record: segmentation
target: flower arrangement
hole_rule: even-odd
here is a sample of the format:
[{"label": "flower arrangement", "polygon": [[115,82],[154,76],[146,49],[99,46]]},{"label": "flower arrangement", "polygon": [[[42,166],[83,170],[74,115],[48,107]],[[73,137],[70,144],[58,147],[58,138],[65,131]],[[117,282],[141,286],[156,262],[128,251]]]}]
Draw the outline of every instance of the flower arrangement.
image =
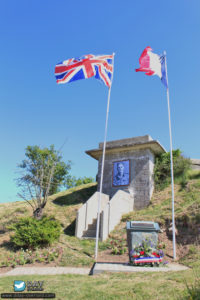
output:
[{"label": "flower arrangement", "polygon": [[141,244],[133,249],[130,253],[131,263],[134,265],[149,265],[154,266],[152,265],[160,266],[158,265],[162,262],[164,254],[162,249],[164,249],[164,244],[158,244],[156,248],[151,241],[152,240],[146,239],[144,240],[143,240]]}]

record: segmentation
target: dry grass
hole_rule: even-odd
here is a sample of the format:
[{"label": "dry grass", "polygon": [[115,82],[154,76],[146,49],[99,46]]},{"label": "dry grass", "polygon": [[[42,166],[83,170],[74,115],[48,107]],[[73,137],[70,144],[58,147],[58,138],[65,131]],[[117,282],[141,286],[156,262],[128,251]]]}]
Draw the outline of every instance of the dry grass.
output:
[{"label": "dry grass", "polygon": [[[80,240],[74,237],[75,229],[75,220],[77,211],[81,206],[96,190],[96,183],[92,183],[58,193],[50,197],[49,201],[45,209],[46,215],[54,215],[61,223],[63,227],[63,233],[58,244],[59,246],[63,247],[64,251],[63,256],[59,264],[65,266],[79,266],[92,265],[94,258],[94,252],[95,244],[93,240]],[[200,179],[191,179],[185,189],[181,189],[180,185],[175,185],[175,209],[177,232],[177,255],[180,260],[186,264],[191,262],[191,257],[186,256],[193,244],[198,254],[199,250],[198,245],[199,241],[198,238],[200,230],[200,198],[199,194],[200,188]],[[111,234],[111,238],[126,238],[126,221],[131,220],[146,220],[158,222],[163,231],[160,235],[160,240],[166,244],[166,260],[171,260],[173,251],[172,246],[172,238],[169,230],[171,219],[171,190],[169,186],[163,191],[154,192],[150,205],[146,208],[139,211],[135,211],[123,216],[121,223],[115,229]],[[0,263],[6,255],[14,251],[9,243],[9,233],[6,227],[14,221],[23,216],[32,215],[31,208],[24,202],[16,202],[12,203],[0,204],[0,216],[1,220],[0,227]],[[107,259],[108,261],[115,260],[112,255],[109,256],[108,242],[99,243],[99,248],[101,260]],[[128,255],[124,255],[123,260],[128,260]]]},{"label": "dry grass", "polygon": [[[185,281],[189,286],[193,286],[194,282],[200,275],[200,251],[198,238],[200,225],[199,211],[200,203],[200,179],[191,179],[185,189],[181,189],[179,185],[175,185],[175,202],[177,226],[177,251],[180,263],[185,264],[193,268],[183,272],[165,273],[103,274],[96,276],[63,275],[55,276],[42,276],[41,279],[45,281],[45,292],[56,292],[56,299],[99,299],[104,300],[131,299],[146,299],[161,300],[172,299],[176,300],[187,299],[189,296]],[[53,195],[50,199],[45,210],[45,214],[53,215],[61,221],[64,230],[58,245],[64,248],[64,254],[58,264],[64,266],[92,266],[94,250],[95,245],[93,240],[80,240],[74,237],[74,229],[76,213],[79,208],[89,197],[96,189],[96,184],[90,184]],[[126,220],[146,220],[157,221],[163,230],[159,238],[166,243],[166,253],[168,256],[167,261],[172,255],[172,242],[168,229],[171,218],[171,193],[170,186],[161,192],[155,192],[149,207],[123,216],[122,222],[118,225],[112,233],[113,237],[126,237]],[[13,250],[9,245],[9,233],[5,227],[22,216],[32,214],[31,208],[24,202],[16,202],[12,203],[0,204],[0,261]],[[2,277],[0,281],[0,292],[13,292],[13,277]],[[100,256],[105,259],[104,250],[109,257],[108,243],[99,243]],[[41,280],[39,276],[23,276],[23,280]],[[16,280],[21,278],[15,277]]]}]

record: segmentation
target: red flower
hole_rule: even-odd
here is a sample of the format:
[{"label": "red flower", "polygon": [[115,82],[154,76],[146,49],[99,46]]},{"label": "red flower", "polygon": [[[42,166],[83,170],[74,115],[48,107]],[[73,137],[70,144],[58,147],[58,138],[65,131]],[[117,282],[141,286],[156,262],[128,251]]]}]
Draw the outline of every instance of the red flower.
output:
[{"label": "red flower", "polygon": [[160,255],[155,252],[154,252],[151,254],[157,257],[160,257]]},{"label": "red flower", "polygon": [[143,255],[144,255],[145,252],[144,251],[140,251],[140,254]]}]

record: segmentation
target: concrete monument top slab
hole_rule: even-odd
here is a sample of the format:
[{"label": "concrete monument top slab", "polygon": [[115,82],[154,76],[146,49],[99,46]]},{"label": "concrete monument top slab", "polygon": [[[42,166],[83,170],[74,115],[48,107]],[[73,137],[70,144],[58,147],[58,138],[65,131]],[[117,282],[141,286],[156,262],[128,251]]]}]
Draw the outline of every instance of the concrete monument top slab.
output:
[{"label": "concrete monument top slab", "polygon": [[[124,152],[124,151],[141,150],[149,149],[155,154],[166,152],[164,148],[157,140],[153,140],[151,136],[150,135],[146,135],[144,136],[136,137],[118,140],[106,142],[106,152],[107,154]],[[86,153],[92,157],[97,160],[101,157],[103,149],[103,142],[99,143],[99,148],[85,151]]]}]

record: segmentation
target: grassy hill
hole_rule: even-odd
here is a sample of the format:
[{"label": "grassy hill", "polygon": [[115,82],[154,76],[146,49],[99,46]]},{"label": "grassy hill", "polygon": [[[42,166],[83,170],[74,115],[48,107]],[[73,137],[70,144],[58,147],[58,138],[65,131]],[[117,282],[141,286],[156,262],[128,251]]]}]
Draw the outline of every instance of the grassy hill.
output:
[{"label": "grassy hill", "polygon": [[[63,233],[58,243],[50,247],[49,251],[56,247],[62,249],[59,255],[59,258],[54,261],[54,265],[67,266],[92,266],[94,259],[94,253],[95,241],[91,240],[79,240],[74,236],[75,230],[75,220],[77,211],[86,200],[96,191],[97,183],[91,183],[70,189],[51,196],[45,208],[45,214],[52,215],[61,222],[63,229]],[[200,265],[198,261],[199,253],[200,214],[200,183],[199,174],[193,172],[187,185],[183,189],[180,184],[175,185],[175,210],[177,234],[177,255],[179,262],[193,266]],[[147,208],[124,215],[120,223],[111,234],[107,242],[99,242],[99,256],[101,260],[118,261],[128,261],[128,254],[121,256],[111,255],[110,245],[110,241],[120,239],[126,239],[126,221],[131,220],[148,220],[158,222],[163,232],[159,236],[160,240],[165,243],[166,247],[165,252],[167,261],[172,259],[172,235],[170,230],[171,216],[171,190],[169,186],[166,190],[154,192],[150,205]],[[13,256],[13,248],[9,241],[10,233],[6,227],[16,221],[19,217],[32,215],[31,207],[25,202],[15,202],[11,203],[0,204],[0,265],[4,266],[6,260]],[[45,261],[41,259],[41,264]]]},{"label": "grassy hill", "polygon": [[[177,250],[178,262],[186,265],[190,267],[188,270],[180,272],[154,273],[150,272],[146,273],[116,273],[111,274],[107,273],[95,276],[67,275],[42,276],[38,275],[22,276],[24,280],[43,280],[49,285],[45,287],[45,291],[56,293],[56,299],[103,299],[110,300],[155,299],[164,300],[168,299],[183,300],[190,299],[194,300],[199,299],[200,291],[200,253],[199,244],[200,222],[200,174],[193,172],[187,185],[183,188],[177,183],[175,187],[175,206],[177,237]],[[36,254],[38,263],[34,263],[34,265],[41,265],[45,263],[44,257],[46,251],[48,255],[57,248],[62,250],[53,262],[49,261],[48,266],[56,265],[65,266],[92,266],[93,262],[95,244],[93,240],[80,240],[74,237],[75,223],[76,213],[79,208],[96,190],[96,183],[82,186],[59,193],[50,197],[49,201],[45,210],[46,215],[53,215],[62,222],[63,229],[63,233],[58,243],[47,249],[39,250]],[[159,236],[160,240],[166,244],[165,255],[165,260],[170,260],[172,256],[172,240],[170,228],[171,218],[171,191],[169,186],[166,190],[154,192],[150,205],[147,208],[124,215],[120,223],[111,234],[107,242],[99,243],[99,260],[122,261],[127,261],[128,255],[111,255],[110,241],[126,238],[126,220],[148,220],[157,221],[160,225],[163,231]],[[7,226],[23,216],[30,216],[32,213],[31,208],[24,202],[9,203],[0,204],[0,265],[5,265],[5,262],[13,262],[12,257],[23,257],[27,254],[19,250],[15,253],[12,246],[9,241],[10,232],[8,231]],[[2,277],[0,281],[0,292],[13,292],[13,277]],[[15,276],[15,280],[22,279],[20,276]],[[20,263],[23,264],[23,258]],[[9,266],[13,264],[6,264]]]}]

